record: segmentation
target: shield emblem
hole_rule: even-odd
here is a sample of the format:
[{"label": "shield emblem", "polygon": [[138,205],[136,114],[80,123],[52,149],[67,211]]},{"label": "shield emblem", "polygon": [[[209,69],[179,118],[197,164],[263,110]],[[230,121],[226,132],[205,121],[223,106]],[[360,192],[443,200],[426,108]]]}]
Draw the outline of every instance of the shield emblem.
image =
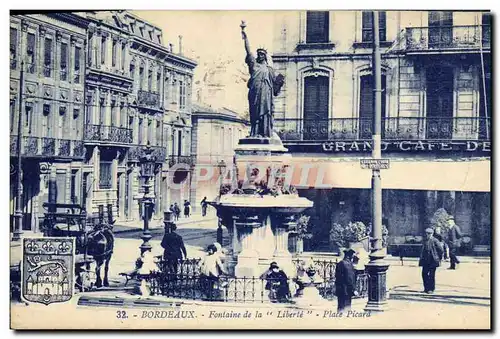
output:
[{"label": "shield emblem", "polygon": [[45,237],[41,238],[23,238],[23,252],[22,275],[21,279],[22,285],[22,295],[23,299],[29,302],[38,302],[47,305],[52,303],[69,301],[72,297],[74,290],[74,262],[75,238],[51,237]]}]

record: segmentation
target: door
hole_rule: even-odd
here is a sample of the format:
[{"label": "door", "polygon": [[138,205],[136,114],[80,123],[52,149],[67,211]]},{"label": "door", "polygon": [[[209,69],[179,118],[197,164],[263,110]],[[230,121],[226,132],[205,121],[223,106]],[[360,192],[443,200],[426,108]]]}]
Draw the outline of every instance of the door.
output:
[{"label": "door", "polygon": [[450,47],[452,43],[453,39],[453,17],[452,12],[446,11],[429,11],[429,26],[428,30],[429,46],[430,49],[440,49]]},{"label": "door", "polygon": [[427,69],[426,74],[427,84],[426,95],[427,117],[426,115],[427,135],[427,139],[451,139],[453,130],[453,68],[441,65],[438,67],[431,67]]},{"label": "door", "polygon": [[304,107],[303,130],[303,140],[328,140],[328,124],[329,86],[329,78],[325,76],[310,76],[305,78],[304,83]]}]

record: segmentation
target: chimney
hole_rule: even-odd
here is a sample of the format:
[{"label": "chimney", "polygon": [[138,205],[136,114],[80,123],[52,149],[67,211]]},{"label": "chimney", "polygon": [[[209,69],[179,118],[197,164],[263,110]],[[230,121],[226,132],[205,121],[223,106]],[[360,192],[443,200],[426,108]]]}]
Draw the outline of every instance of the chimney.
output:
[{"label": "chimney", "polygon": [[179,37],[179,55],[182,55],[182,35],[177,36]]},{"label": "chimney", "polygon": [[171,43],[169,43],[169,50],[172,54],[173,52],[173,44]]}]

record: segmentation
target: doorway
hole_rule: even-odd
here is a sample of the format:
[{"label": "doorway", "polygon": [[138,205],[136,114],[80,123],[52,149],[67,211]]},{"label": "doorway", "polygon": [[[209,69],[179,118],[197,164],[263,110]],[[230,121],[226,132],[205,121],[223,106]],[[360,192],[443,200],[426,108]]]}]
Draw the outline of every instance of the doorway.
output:
[{"label": "doorway", "polygon": [[452,139],[453,125],[453,68],[440,65],[437,67],[429,67],[426,71],[426,104],[427,110],[426,114],[427,128],[427,139]]}]

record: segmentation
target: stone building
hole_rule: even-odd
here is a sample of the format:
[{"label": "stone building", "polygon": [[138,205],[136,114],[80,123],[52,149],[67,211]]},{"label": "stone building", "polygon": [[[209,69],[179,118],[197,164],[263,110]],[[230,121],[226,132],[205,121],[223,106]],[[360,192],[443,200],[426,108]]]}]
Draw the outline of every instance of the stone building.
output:
[{"label": "stone building", "polygon": [[198,103],[193,105],[193,112],[192,116],[193,128],[191,151],[195,156],[193,174],[193,178],[191,186],[191,204],[195,212],[199,210],[201,200],[206,196],[209,201],[214,199],[219,192],[220,182],[220,173],[231,169],[233,165],[234,150],[240,139],[248,136],[248,121],[244,120],[235,112],[226,108],[215,109]]},{"label": "stone building", "polygon": [[[190,168],[182,172],[180,180],[187,184],[184,189],[170,190],[167,180],[175,175],[169,169],[178,162],[190,162],[192,77],[196,62],[182,56],[182,49],[174,53],[172,45],[164,47],[161,29],[126,11],[14,15],[10,16],[10,85],[11,219],[15,210],[16,180],[17,120],[22,117],[23,215],[23,231],[39,231],[38,219],[44,215],[42,204],[48,200],[48,178],[51,173],[57,177],[57,203],[77,203],[85,206],[89,216],[97,214],[99,206],[111,205],[114,217],[119,220],[139,220],[141,216],[140,196],[142,188],[138,162],[142,149],[149,144],[157,158],[157,169],[153,186],[157,197],[155,215],[160,216],[169,199],[189,199]],[[20,101],[21,65],[24,65],[23,97]]]},{"label": "stone building", "polygon": [[[410,11],[381,11],[379,17],[382,64],[382,144],[383,158],[391,159],[390,169],[382,170],[383,200],[383,221],[387,225],[392,241],[403,241],[406,235],[422,235],[436,209],[443,207],[453,216],[474,245],[490,245],[491,213],[490,172],[491,146],[491,67],[490,14],[480,12]],[[314,235],[310,250],[327,250],[331,248],[328,237],[332,222],[345,223],[352,221],[371,222],[371,170],[361,169],[359,158],[370,158],[373,108],[373,80],[371,67],[373,26],[371,13],[359,11],[289,11],[276,15],[273,62],[278,72],[285,76],[285,86],[276,101],[275,125],[285,145],[292,153],[297,174],[293,182],[299,188],[300,194],[314,201],[310,224]]]},{"label": "stone building", "polygon": [[[13,226],[12,218],[15,208],[15,200],[17,188],[17,147],[18,125],[21,118],[22,150],[22,204],[23,217],[22,228],[23,232],[35,232],[39,230],[38,217],[45,213],[42,204],[48,200],[48,179],[50,174],[55,175],[57,183],[57,201],[61,203],[73,201],[78,202],[82,193],[80,190],[85,151],[83,144],[84,118],[84,88],[86,37],[86,22],[74,14],[68,13],[16,15],[10,16],[10,152],[11,159],[10,184],[10,202],[11,230]],[[21,83],[21,72],[23,79]]]}]

